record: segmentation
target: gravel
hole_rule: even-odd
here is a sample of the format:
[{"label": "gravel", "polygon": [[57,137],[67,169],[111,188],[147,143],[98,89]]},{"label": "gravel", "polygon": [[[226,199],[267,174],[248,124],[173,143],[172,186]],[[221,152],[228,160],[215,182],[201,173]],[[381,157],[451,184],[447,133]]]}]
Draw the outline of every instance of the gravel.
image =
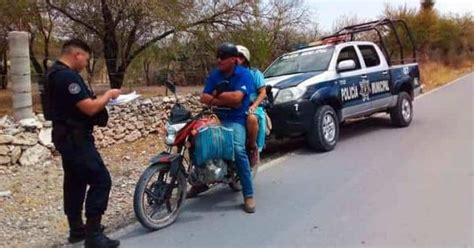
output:
[{"label": "gravel", "polygon": [[[6,168],[0,175],[0,247],[59,247],[67,244],[68,226],[63,210],[62,193],[63,173],[59,156],[55,156],[54,160],[35,167],[18,167]],[[161,137],[155,134],[151,134],[146,137],[131,143],[118,145],[100,150],[104,160],[111,174],[113,184],[108,209],[104,217],[104,223],[107,227],[106,232],[126,226],[134,221],[134,217],[132,203],[135,184],[142,172],[146,167],[150,157],[163,149],[164,145]]]}]

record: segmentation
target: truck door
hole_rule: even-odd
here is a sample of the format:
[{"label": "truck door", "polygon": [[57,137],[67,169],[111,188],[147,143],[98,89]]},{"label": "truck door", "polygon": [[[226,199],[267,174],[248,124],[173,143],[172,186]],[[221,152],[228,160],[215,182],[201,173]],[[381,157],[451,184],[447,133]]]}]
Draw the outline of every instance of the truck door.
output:
[{"label": "truck door", "polygon": [[361,78],[365,79],[369,86],[367,86],[367,97],[371,104],[372,109],[378,109],[386,107],[390,104],[391,96],[390,90],[389,75],[388,66],[384,63],[382,63],[381,59],[373,45],[367,44],[369,45],[359,45],[357,46],[362,56],[362,62],[363,66]]},{"label": "truck door", "polygon": [[359,82],[361,81],[361,65],[359,57],[353,45],[342,48],[337,58],[336,67],[341,61],[352,60],[355,62],[355,68],[348,70],[342,71],[338,71],[338,77],[337,84],[339,87],[342,105],[342,114],[343,118],[352,117],[363,111],[367,107],[363,105],[369,106],[370,103],[364,104],[366,100],[361,98],[360,86]]}]

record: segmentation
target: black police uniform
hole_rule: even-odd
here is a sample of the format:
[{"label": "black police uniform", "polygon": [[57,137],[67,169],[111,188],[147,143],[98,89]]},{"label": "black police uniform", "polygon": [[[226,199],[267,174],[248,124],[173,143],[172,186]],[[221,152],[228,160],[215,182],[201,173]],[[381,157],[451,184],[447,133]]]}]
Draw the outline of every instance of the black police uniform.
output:
[{"label": "black police uniform", "polygon": [[103,161],[94,144],[94,138],[92,134],[93,128],[93,123],[90,117],[80,111],[76,104],[80,101],[85,99],[94,97],[92,93],[88,88],[79,74],[62,63],[57,61],[50,70],[56,70],[56,72],[49,77],[49,83],[52,95],[51,100],[51,113],[53,125],[52,135],[54,145],[61,155],[64,172],[64,210],[70,223],[71,230],[74,229],[74,225],[82,225],[82,210],[84,201],[86,194],[87,185],[89,185],[85,207],[86,209],[85,214],[87,218],[100,218],[106,210],[111,186],[111,180],[110,175]]}]

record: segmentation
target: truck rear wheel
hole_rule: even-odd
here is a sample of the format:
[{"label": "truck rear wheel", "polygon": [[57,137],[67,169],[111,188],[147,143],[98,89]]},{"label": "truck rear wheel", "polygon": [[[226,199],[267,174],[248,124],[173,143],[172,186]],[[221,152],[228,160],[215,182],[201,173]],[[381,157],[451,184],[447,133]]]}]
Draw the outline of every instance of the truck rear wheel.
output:
[{"label": "truck rear wheel", "polygon": [[329,151],[334,149],[337,143],[339,135],[339,125],[338,118],[336,113],[332,107],[328,105],[324,105],[317,108],[314,115],[312,122],[311,128],[306,137],[307,142],[310,147],[315,150],[324,152]]},{"label": "truck rear wheel", "polygon": [[398,98],[396,106],[390,109],[390,115],[392,124],[398,127],[404,127],[409,126],[411,122],[413,117],[413,112],[412,99],[408,93],[404,92],[400,92],[398,96]]}]

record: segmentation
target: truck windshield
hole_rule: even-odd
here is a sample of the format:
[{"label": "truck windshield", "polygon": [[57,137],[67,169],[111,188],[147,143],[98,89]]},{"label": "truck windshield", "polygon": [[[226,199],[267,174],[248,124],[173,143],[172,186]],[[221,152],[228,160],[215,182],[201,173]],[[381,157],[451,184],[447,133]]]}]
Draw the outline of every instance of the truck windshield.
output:
[{"label": "truck windshield", "polygon": [[278,58],[270,67],[266,69],[264,73],[265,77],[272,77],[290,74],[301,73],[315,71],[323,71],[327,70],[335,47],[325,47],[322,48],[294,53],[284,55]]}]

